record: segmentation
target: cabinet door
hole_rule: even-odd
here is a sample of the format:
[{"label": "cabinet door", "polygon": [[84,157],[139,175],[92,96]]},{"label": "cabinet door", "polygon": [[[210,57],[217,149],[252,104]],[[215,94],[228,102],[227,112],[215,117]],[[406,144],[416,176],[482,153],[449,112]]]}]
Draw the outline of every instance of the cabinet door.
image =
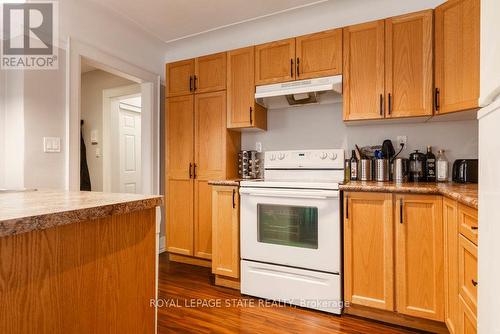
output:
[{"label": "cabinet door", "polygon": [[383,193],[346,193],[345,197],[344,242],[344,249],[345,299],[354,304],[367,306],[385,310],[394,310],[394,285],[393,240],[392,195]]},{"label": "cabinet door", "polygon": [[450,0],[435,9],[435,95],[435,109],[437,114],[441,114],[463,110],[477,108],[480,91],[479,73],[480,69],[480,0]]},{"label": "cabinet door", "polygon": [[458,253],[459,263],[458,275],[459,285],[459,291],[460,295],[473,312],[477,313],[477,287],[478,283],[477,264],[477,246],[465,238],[464,236],[460,235],[459,238],[459,249]]},{"label": "cabinet door", "polygon": [[185,255],[193,255],[193,180],[167,180],[167,230],[166,234],[167,240],[167,251],[173,253]]},{"label": "cabinet door", "polygon": [[377,119],[384,118],[384,25],[384,20],[356,25],[344,28],[343,35],[344,52],[343,57],[343,112],[345,121],[356,120]]},{"label": "cabinet door", "polygon": [[239,49],[228,52],[227,69],[227,128],[233,129],[244,128],[257,128],[267,130],[267,112],[265,108],[255,103],[255,78],[254,73],[255,67],[254,46],[250,47]]},{"label": "cabinet door", "polygon": [[432,9],[421,12],[413,13],[392,18],[386,20],[386,55],[385,59],[386,81],[386,106],[387,112],[386,117],[398,117],[431,116],[433,112],[433,16]]},{"label": "cabinet door", "polygon": [[208,185],[208,181],[196,179],[194,182],[194,256],[201,258],[208,259],[212,259],[212,234],[211,213],[212,209],[211,194],[211,186]]},{"label": "cabinet door", "polygon": [[457,202],[444,197],[443,202],[443,221],[445,233],[444,245],[445,259],[445,322],[451,334],[458,333],[458,248],[458,221]]},{"label": "cabinet door", "polygon": [[461,296],[459,298],[460,301],[458,306],[459,310],[460,333],[463,334],[477,334],[477,318],[473,311],[469,308]]},{"label": "cabinet door", "polygon": [[462,234],[476,245],[477,245],[478,241],[478,210],[464,205],[459,203],[458,210],[459,231]]},{"label": "cabinet door", "polygon": [[212,220],[213,244],[212,273],[235,278],[239,278],[240,255],[239,252],[239,202],[238,187],[220,186],[215,186],[212,191]]},{"label": "cabinet door", "polygon": [[439,321],[444,321],[444,275],[443,240],[442,201],[441,196],[422,195],[396,195],[395,199],[396,251],[396,287],[397,305],[396,309],[398,313]]},{"label": "cabinet door", "polygon": [[166,96],[169,97],[179,96],[191,94],[193,93],[194,75],[194,59],[190,59],[182,61],[166,64]]},{"label": "cabinet door", "polygon": [[194,102],[192,94],[187,96],[171,98],[167,99],[167,115],[166,119],[167,139],[167,173],[169,178],[186,180],[191,178],[192,166],[194,160],[193,153],[194,143]]},{"label": "cabinet door", "polygon": [[197,58],[196,57],[195,64],[194,91],[197,93],[203,93],[224,90],[226,89],[226,52],[220,53]]},{"label": "cabinet door", "polygon": [[288,39],[255,46],[255,83],[258,85],[290,81],[295,79],[295,38]]},{"label": "cabinet door", "polygon": [[296,79],[304,79],[328,76],[337,75],[342,73],[342,28],[303,36],[296,37]]}]

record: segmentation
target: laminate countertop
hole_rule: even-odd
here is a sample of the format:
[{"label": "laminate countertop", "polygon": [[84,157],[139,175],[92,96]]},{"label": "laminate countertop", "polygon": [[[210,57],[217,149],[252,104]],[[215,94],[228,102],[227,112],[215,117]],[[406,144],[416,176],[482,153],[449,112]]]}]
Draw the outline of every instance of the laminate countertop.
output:
[{"label": "laminate countertop", "polygon": [[349,191],[372,192],[408,193],[423,194],[439,194],[476,209],[478,208],[478,184],[441,183],[417,183],[409,182],[401,183],[368,181],[351,181],[339,186],[339,190]]},{"label": "laminate countertop", "polygon": [[41,190],[33,191],[0,193],[0,237],[9,236],[68,224],[136,211],[152,208],[161,205],[163,197],[132,194],[125,194],[94,192],[72,192]]}]

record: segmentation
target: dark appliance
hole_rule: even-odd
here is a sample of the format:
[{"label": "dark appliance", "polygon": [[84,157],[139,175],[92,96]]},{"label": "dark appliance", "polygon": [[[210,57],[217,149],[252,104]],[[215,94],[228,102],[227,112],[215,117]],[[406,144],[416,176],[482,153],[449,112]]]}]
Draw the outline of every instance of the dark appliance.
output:
[{"label": "dark appliance", "polygon": [[478,183],[478,159],[459,159],[454,162],[453,166],[453,170],[452,177],[453,181],[459,183]]},{"label": "dark appliance", "polygon": [[417,150],[416,151],[410,154],[409,165],[409,180],[413,182],[422,182],[426,181],[425,172],[425,163],[426,159],[425,154],[422,153]]}]

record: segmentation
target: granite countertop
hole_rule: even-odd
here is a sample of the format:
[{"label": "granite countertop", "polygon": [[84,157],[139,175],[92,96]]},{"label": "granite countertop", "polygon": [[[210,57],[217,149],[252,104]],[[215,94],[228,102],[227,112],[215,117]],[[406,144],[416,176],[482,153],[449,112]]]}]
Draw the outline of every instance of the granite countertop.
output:
[{"label": "granite countertop", "polygon": [[229,179],[227,180],[209,180],[208,183],[209,185],[216,186],[239,186],[240,182],[244,180],[242,179]]},{"label": "granite countertop", "polygon": [[0,193],[0,237],[30,232],[36,230],[41,230],[57,226],[63,225],[120,214],[156,207],[162,203],[162,196],[152,196],[132,194],[124,194],[93,192],[72,192],[39,190],[22,192]]},{"label": "granite countertop", "polygon": [[442,183],[414,183],[410,182],[400,183],[388,182],[366,181],[351,181],[339,186],[339,190],[352,191],[377,192],[410,193],[421,194],[440,194],[457,201],[463,204],[478,209],[478,184]]}]

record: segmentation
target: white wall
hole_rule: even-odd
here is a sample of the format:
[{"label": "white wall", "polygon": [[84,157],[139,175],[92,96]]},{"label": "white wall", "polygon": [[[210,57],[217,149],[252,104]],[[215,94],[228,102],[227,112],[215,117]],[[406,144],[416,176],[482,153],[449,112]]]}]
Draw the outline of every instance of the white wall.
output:
[{"label": "white wall", "polygon": [[411,151],[418,149],[422,151],[426,150],[427,145],[433,146],[436,155],[438,149],[445,149],[445,153],[450,163],[458,158],[478,158],[478,120],[418,123],[375,123],[367,125],[346,125],[342,120],[342,104],[328,104],[324,105],[313,105],[284,109],[268,110],[268,132],[243,132],[242,137],[242,149],[255,149],[255,142],[261,142],[264,150],[310,149],[333,148],[344,148],[349,155],[354,146],[381,145],[384,139],[391,139],[397,150],[397,135],[408,135],[408,146],[402,153],[406,158]]},{"label": "white wall", "polygon": [[202,55],[214,53],[251,45],[258,44],[339,27],[355,24],[435,7],[445,1],[443,0],[336,0],[264,18],[185,39],[174,42],[168,44],[165,60],[170,61],[185,59]]},{"label": "white wall", "polygon": [[480,105],[485,106],[492,102],[500,93],[500,44],[499,40],[500,22],[498,17],[500,12],[500,0],[481,0],[481,41],[480,45],[481,49],[480,66]]},{"label": "white wall", "polygon": [[[102,157],[97,157],[95,153],[96,149],[102,150],[103,126],[103,112],[102,108],[103,104],[103,90],[136,84],[138,92],[140,91],[140,85],[126,79],[101,70],[95,70],[82,74],[81,87],[81,117],[84,121],[83,132],[87,153],[87,160],[92,188],[93,191],[103,191],[103,168]],[[93,129],[98,131],[98,145],[92,145],[90,139],[90,133]]]}]

